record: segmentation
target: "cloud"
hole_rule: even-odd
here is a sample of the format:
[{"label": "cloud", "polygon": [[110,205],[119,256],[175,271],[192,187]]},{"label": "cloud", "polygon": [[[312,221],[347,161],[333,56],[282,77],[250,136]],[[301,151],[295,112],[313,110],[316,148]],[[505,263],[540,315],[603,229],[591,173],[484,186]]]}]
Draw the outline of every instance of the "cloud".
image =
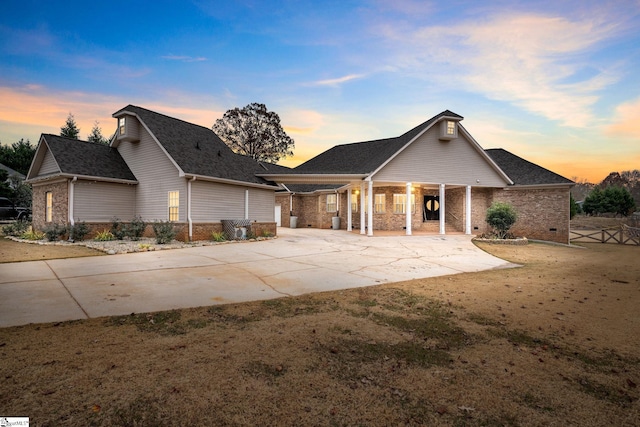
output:
[{"label": "cloud", "polygon": [[606,132],[609,134],[617,135],[640,139],[640,98],[620,105],[615,110],[615,121],[606,128]]},{"label": "cloud", "polygon": [[205,61],[208,59],[205,57],[196,57],[181,55],[167,55],[160,57],[163,59],[175,61],[186,62],[200,62]]},{"label": "cloud", "polygon": [[3,101],[0,105],[0,140],[4,143],[14,142],[22,138],[37,141],[41,133],[49,133],[58,134],[69,113],[73,114],[80,131],[80,138],[86,138],[97,119],[103,133],[107,137],[115,131],[116,123],[111,114],[129,104],[133,104],[209,128],[213,125],[216,117],[221,116],[223,113],[214,100],[208,97],[174,91],[164,91],[162,99],[133,100],[120,96],[113,96],[92,92],[66,91],[57,91],[41,85],[30,84],[18,87],[0,86],[0,97]]},{"label": "cloud", "polygon": [[312,86],[338,86],[343,83],[362,78],[366,75],[362,74],[350,74],[345,76],[337,78],[331,79],[321,80],[311,83]]},{"label": "cloud", "polygon": [[402,54],[394,59],[395,65],[418,76],[423,75],[438,85],[480,93],[490,99],[509,102],[525,110],[572,127],[585,127],[594,121],[592,107],[598,100],[598,92],[618,80],[614,66],[593,63],[590,56],[602,43],[612,39],[620,28],[600,17],[572,20],[564,17],[530,13],[496,13],[483,20],[465,21],[447,25],[418,28],[401,34],[391,25],[381,27],[380,32],[391,43],[400,47]]}]

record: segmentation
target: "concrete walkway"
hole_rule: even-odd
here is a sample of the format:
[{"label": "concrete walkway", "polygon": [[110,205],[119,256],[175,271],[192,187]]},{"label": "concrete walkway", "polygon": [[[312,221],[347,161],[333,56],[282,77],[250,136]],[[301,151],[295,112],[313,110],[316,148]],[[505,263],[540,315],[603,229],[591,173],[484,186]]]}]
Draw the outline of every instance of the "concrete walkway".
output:
[{"label": "concrete walkway", "polygon": [[316,292],[368,286],[382,283],[515,266],[477,249],[471,242],[469,236],[460,235],[398,236],[380,236],[368,237],[342,231],[280,228],[278,239],[171,250],[107,256],[0,264],[0,327],[146,312],[284,297]]}]

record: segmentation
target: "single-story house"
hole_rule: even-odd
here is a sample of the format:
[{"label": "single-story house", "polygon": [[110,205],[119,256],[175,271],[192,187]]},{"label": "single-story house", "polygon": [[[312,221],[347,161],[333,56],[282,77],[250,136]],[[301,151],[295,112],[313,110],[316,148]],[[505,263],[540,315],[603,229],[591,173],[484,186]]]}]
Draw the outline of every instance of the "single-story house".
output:
[{"label": "single-story house", "polygon": [[185,240],[205,240],[211,238],[211,231],[222,231],[222,219],[251,221],[251,230],[258,236],[266,231],[275,234],[274,207],[276,185],[256,175],[261,171],[267,171],[266,167],[248,157],[236,154],[210,129],[135,106],[130,105],[112,114],[117,121],[117,130],[109,145],[76,140],[48,134],[41,135],[27,179],[33,188],[33,226],[40,230],[53,223],[73,224],[79,221],[87,223],[94,232],[109,228],[114,217],[126,222],[137,216],[148,222],[159,221],[173,221],[178,229],[178,238]]},{"label": "single-story house", "polygon": [[223,219],[249,221],[254,232],[268,231],[275,234],[277,225],[291,225],[294,216],[298,227],[339,228],[372,236],[376,230],[398,231],[410,235],[414,231],[439,233],[462,232],[476,235],[489,231],[485,219],[486,211],[493,201],[507,201],[515,207],[519,217],[512,230],[515,235],[567,243],[569,238],[569,191],[574,182],[501,149],[484,150],[460,123],[463,117],[446,110],[398,137],[335,146],[293,169],[260,162],[234,153],[209,129],[138,107],[130,105],[112,114],[117,121],[117,130],[109,145],[96,144],[47,134],[41,136],[27,179],[33,186],[33,209],[34,227],[42,229],[49,223],[85,221],[96,229],[107,228],[114,216],[126,221],[138,216],[147,221],[174,221],[181,229],[180,237],[186,240],[207,239],[213,231],[221,231]]},{"label": "single-story house", "polygon": [[503,149],[483,149],[460,123],[464,117],[447,110],[397,137],[335,146],[291,170],[276,172],[262,172],[259,176],[282,185],[285,190],[278,193],[276,204],[281,206],[279,223],[288,224],[293,216],[298,227],[328,228],[333,226],[335,216],[340,218],[340,228],[360,230],[361,234],[373,235],[375,230],[393,230],[411,234],[414,230],[433,233],[463,232],[467,234],[481,234],[490,231],[485,219],[487,209],[494,201],[509,202],[516,210],[519,218],[512,229],[514,235],[565,243],[569,240],[570,188],[574,185],[572,181],[521,158]]}]

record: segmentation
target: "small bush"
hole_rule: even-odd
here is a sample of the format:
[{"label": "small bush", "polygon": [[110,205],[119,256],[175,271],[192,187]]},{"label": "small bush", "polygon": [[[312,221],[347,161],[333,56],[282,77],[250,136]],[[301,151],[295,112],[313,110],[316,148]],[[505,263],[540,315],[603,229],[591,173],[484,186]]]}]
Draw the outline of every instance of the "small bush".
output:
[{"label": "small bush", "polygon": [[267,230],[263,230],[262,233],[262,237],[267,238],[273,237],[273,233],[271,233],[271,232]]},{"label": "small bush", "polygon": [[45,235],[44,233],[38,231],[32,230],[30,230],[25,232],[19,237],[22,239],[35,241],[36,240],[40,240],[44,239]]},{"label": "small bush", "polygon": [[82,222],[78,222],[74,224],[74,225],[70,227],[70,239],[75,240],[83,240],[85,236],[89,233],[89,228],[86,223],[83,220]]},{"label": "small bush", "polygon": [[9,236],[19,236],[25,233],[29,228],[31,224],[30,221],[24,220],[18,220],[14,222],[6,225],[2,227],[3,234]]},{"label": "small bush", "polygon": [[145,229],[147,225],[140,216],[135,216],[132,220],[128,227],[126,229],[126,234],[131,240],[136,241],[140,240],[144,233]]},{"label": "small bush", "polygon": [[115,217],[112,220],[112,224],[110,232],[117,240],[123,240],[126,234],[126,228],[119,218]]},{"label": "small bush", "polygon": [[170,243],[174,238],[176,234],[175,228],[173,223],[169,221],[159,221],[153,223],[152,227],[156,238],[156,243],[161,244]]},{"label": "small bush", "polygon": [[110,241],[115,239],[115,237],[111,231],[105,229],[99,232],[98,232],[94,238],[95,241]]},{"label": "small bush", "polygon": [[61,240],[68,230],[66,224],[51,224],[44,229],[44,234],[48,241]]},{"label": "small bush", "polygon": [[495,202],[487,209],[486,221],[493,229],[497,237],[501,239],[505,239],[511,226],[516,222],[517,215],[513,207],[509,203]]},{"label": "small bush", "polygon": [[213,231],[211,235],[211,240],[212,240],[216,242],[221,242],[226,241],[226,237],[224,233],[225,232],[219,232]]}]

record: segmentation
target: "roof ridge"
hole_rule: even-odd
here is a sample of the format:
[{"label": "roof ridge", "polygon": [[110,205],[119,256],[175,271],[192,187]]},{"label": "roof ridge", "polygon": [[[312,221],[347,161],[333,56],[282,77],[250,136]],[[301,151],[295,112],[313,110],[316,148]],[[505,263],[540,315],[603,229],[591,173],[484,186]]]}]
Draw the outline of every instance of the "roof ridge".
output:
[{"label": "roof ridge", "polygon": [[165,117],[165,118],[181,122],[188,125],[202,128],[207,130],[215,134],[211,128],[184,120],[179,118],[155,111],[142,107],[130,104],[125,107],[115,112],[114,115],[131,108],[139,109],[152,114]]}]

